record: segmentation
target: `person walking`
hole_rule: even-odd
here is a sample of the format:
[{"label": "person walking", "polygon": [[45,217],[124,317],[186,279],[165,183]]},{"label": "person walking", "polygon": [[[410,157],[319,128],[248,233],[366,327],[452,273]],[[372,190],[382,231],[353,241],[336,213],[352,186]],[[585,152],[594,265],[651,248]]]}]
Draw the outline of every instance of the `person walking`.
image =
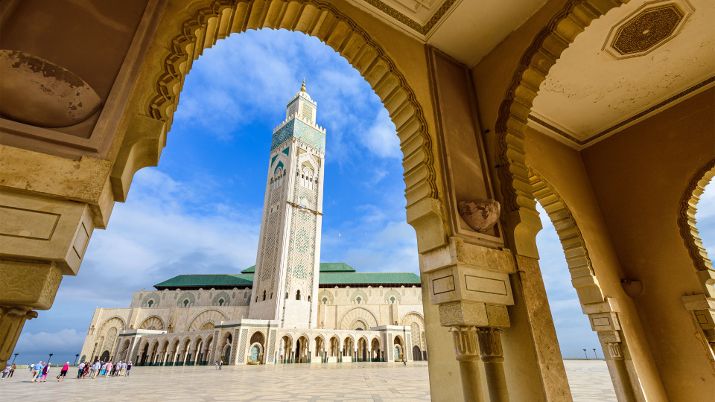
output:
[{"label": "person walking", "polygon": [[51,363],[47,362],[43,368],[42,367],[40,381],[42,382],[46,382],[47,377],[49,373],[49,370]]},{"label": "person walking", "polygon": [[12,363],[10,370],[9,377],[12,378],[17,367],[15,363]]},{"label": "person walking", "polygon": [[91,378],[94,379],[96,378],[99,373],[99,371],[101,367],[101,363],[99,360],[95,361],[95,362],[92,367],[92,374]]},{"label": "person walking", "polygon": [[129,361],[127,365],[126,374],[126,376],[129,376],[130,372],[130,371],[132,368],[132,361]]},{"label": "person walking", "polygon": [[59,382],[62,380],[64,380],[69,370],[69,362],[67,361],[62,367],[60,373],[57,377],[57,382]]},{"label": "person walking", "polygon": [[41,361],[38,363],[33,365],[32,378],[32,382],[38,382],[41,376],[44,363],[45,362]]},{"label": "person walking", "polygon": [[82,362],[78,365],[77,379],[81,379],[83,375],[85,364],[86,363]]}]

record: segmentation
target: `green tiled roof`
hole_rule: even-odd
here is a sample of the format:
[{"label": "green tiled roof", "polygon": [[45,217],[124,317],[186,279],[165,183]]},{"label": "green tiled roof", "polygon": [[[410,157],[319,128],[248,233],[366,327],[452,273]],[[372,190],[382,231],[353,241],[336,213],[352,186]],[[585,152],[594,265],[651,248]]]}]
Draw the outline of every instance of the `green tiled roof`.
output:
[{"label": "green tiled roof", "polygon": [[[345,263],[337,262],[339,263],[320,263],[320,272],[355,272],[355,269],[349,265]],[[245,269],[240,272],[246,274],[251,274],[255,273],[255,265]]]},{"label": "green tiled roof", "polygon": [[421,285],[420,279],[415,273],[395,273],[391,272],[369,273],[364,273],[352,272],[348,273],[336,272],[321,272],[319,279],[319,283],[320,287],[336,286],[363,285],[361,286],[372,285]]},{"label": "green tiled roof", "polygon": [[[355,272],[353,268],[343,263],[321,263],[321,272],[318,283],[320,287],[344,286],[393,285],[420,286],[420,278],[415,273],[394,273],[390,272],[370,273]],[[253,277],[253,271],[248,271],[255,267],[244,269],[242,274],[211,274],[179,275],[153,286],[158,290],[169,289],[189,289],[232,288],[236,287],[241,288],[252,287]]]},{"label": "green tiled roof", "polygon": [[253,281],[253,274],[196,274],[194,275],[179,275],[160,283],[153,285],[158,290],[168,289],[201,288],[209,289],[212,288],[230,288],[239,287],[243,288],[248,287],[252,287]]}]

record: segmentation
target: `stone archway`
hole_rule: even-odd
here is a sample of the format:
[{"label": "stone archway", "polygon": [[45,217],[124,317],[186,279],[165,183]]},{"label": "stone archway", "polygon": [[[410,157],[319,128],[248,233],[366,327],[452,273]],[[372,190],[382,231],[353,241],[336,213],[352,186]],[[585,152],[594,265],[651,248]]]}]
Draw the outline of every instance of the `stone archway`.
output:
[{"label": "stone archway", "polygon": [[[621,394],[632,400],[636,392],[633,387],[632,382],[638,379],[632,379],[627,367],[626,356],[630,356],[628,350],[627,337],[620,325],[619,313],[612,300],[606,297],[604,292],[600,285],[583,235],[571,211],[561,197],[540,175],[531,170],[530,177],[531,188],[535,198],[543,207],[547,213],[555,228],[564,252],[572,283],[577,293],[582,311],[587,312],[592,329],[596,331],[609,367],[609,371],[616,390]],[[604,319],[610,325],[596,324],[603,321]]]},{"label": "stone archway", "polygon": [[691,312],[694,325],[697,329],[696,335],[710,357],[710,362],[715,368],[715,310],[708,301],[715,296],[715,270],[701,239],[696,224],[696,212],[699,201],[707,186],[715,176],[715,160],[711,160],[708,164],[699,170],[691,180],[681,200],[680,211],[678,222],[681,234],[692,260],[703,289],[703,294],[683,295],[683,302],[687,310]]},{"label": "stone archway", "polygon": [[[126,136],[110,176],[116,200],[125,200],[129,185],[135,172],[143,167],[157,165],[165,134],[169,131],[185,77],[195,59],[200,56],[203,50],[214,45],[216,41],[231,34],[253,29],[283,29],[301,32],[316,37],[344,57],[369,83],[383,103],[396,127],[402,149],[407,205],[411,222],[430,213],[440,220],[431,203],[427,208],[409,208],[420,202],[437,201],[438,191],[432,144],[423,110],[413,90],[394,62],[374,39],[352,19],[328,3],[312,0],[300,2],[241,0],[207,0],[194,2],[194,6],[169,11],[185,17],[174,35],[166,31],[162,39],[167,41],[152,58],[152,64],[145,64],[146,71],[143,79],[152,92],[139,94],[132,104],[143,105],[143,110],[135,110],[136,116],[130,117],[144,127],[153,126],[151,130]],[[441,226],[435,226],[437,232],[442,233]],[[148,124],[147,117],[155,122]]]},{"label": "stone archway", "polygon": [[529,190],[529,174],[525,160],[524,133],[527,123],[527,119],[542,82],[546,79],[550,69],[556,62],[561,54],[592,21],[604,15],[610,10],[624,4],[626,0],[585,0],[580,2],[570,1],[552,17],[546,26],[539,32],[521,57],[503,101],[500,105],[495,127],[498,139],[497,170],[501,187],[502,209],[509,227],[507,234],[511,239],[517,252],[533,253],[535,249],[534,239],[536,234],[533,230],[526,229],[523,240],[518,234],[517,227],[523,223],[529,226],[538,218],[534,198]]},{"label": "stone archway", "polygon": [[350,310],[343,315],[340,320],[339,328],[346,330],[367,330],[378,325],[377,320],[372,312],[364,308],[357,307]]}]

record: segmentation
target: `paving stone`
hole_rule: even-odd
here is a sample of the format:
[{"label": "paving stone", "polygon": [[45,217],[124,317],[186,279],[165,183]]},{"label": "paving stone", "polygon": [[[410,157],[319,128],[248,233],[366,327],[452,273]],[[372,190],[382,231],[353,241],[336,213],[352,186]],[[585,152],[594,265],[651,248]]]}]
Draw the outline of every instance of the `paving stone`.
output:
[{"label": "paving stone", "polygon": [[[320,367],[298,364],[271,366],[225,366],[220,372],[212,366],[188,367],[133,367],[130,377],[118,377],[77,380],[71,377],[59,383],[51,379],[59,373],[57,368],[51,369],[47,383],[31,383],[29,372],[25,370],[18,370],[13,378],[0,380],[0,399],[4,402],[35,400],[60,400],[64,402],[93,400],[114,401],[230,401],[249,400],[272,401],[424,401],[429,400],[429,383],[426,363],[415,363],[405,367],[400,364],[355,364],[345,365],[327,365]],[[605,362],[591,360],[587,361],[566,361],[566,370],[575,402],[617,402]]]}]

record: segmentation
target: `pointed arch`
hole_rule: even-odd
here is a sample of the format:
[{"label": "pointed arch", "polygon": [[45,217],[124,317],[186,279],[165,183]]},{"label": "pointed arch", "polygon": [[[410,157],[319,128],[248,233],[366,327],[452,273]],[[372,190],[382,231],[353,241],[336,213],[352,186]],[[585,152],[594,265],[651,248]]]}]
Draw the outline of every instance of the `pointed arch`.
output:
[{"label": "pointed arch", "polygon": [[[698,203],[706,187],[715,176],[715,158],[697,172],[690,182],[681,200],[680,214],[678,222],[681,234],[684,240],[697,271],[711,271],[715,269],[708,255],[696,226],[696,213]],[[703,286],[708,286],[704,282]],[[710,293],[710,297],[715,296]],[[714,283],[709,286],[715,286]]]},{"label": "pointed arch", "polygon": [[160,330],[164,330],[165,328],[164,322],[159,316],[153,315],[143,320],[138,329]]},{"label": "pointed arch", "polygon": [[605,297],[597,278],[583,235],[570,210],[563,200],[545,180],[536,172],[530,171],[530,184],[534,197],[544,208],[555,227],[565,255],[572,281],[582,305],[603,302]]},{"label": "pointed arch", "polygon": [[527,119],[541,84],[546,78],[550,69],[556,62],[561,54],[592,21],[604,15],[609,11],[624,4],[628,0],[586,0],[578,2],[570,1],[553,16],[545,28],[541,30],[523,54],[500,106],[495,127],[498,143],[496,163],[501,191],[503,213],[513,223],[510,229],[513,233],[521,222],[527,219],[525,214],[531,215],[531,219],[538,219],[534,198],[531,193],[529,172],[525,160],[524,133],[527,123]]},{"label": "pointed arch", "polygon": [[344,314],[340,321],[340,329],[350,330],[355,329],[354,324],[358,322],[362,322],[367,325],[367,328],[362,328],[366,330],[377,326],[378,322],[374,315],[365,308],[357,307],[350,310]]},{"label": "pointed arch", "polygon": [[212,329],[218,324],[222,321],[226,321],[227,317],[221,312],[217,310],[206,310],[196,315],[189,326],[188,329],[189,332],[194,331],[198,331]]},{"label": "pointed arch", "polygon": [[115,195],[120,200],[125,200],[131,178],[137,170],[157,163],[164,136],[171,125],[185,77],[194,61],[202,54],[203,50],[214,45],[218,39],[251,29],[271,28],[298,31],[317,38],[340,54],[366,79],[383,103],[396,127],[402,151],[407,203],[407,207],[426,199],[438,200],[438,190],[432,144],[423,110],[406,78],[379,44],[358,24],[329,3],[316,0],[295,1],[277,0],[204,0],[185,11],[173,11],[187,16],[173,37],[169,34],[161,36],[170,38],[170,42],[161,44],[151,60],[162,60],[154,65],[147,65],[146,84],[152,91],[144,94],[145,114],[160,124],[154,125],[155,129],[126,139],[111,177]]}]

